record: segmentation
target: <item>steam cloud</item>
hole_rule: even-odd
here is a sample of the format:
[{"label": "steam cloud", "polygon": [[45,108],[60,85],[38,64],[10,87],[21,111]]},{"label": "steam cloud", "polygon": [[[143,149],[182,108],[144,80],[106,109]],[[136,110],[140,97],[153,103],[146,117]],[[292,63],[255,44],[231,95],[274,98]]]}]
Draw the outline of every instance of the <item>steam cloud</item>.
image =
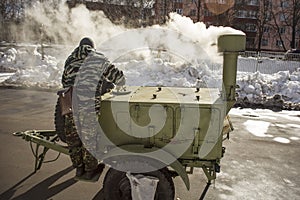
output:
[{"label": "steam cloud", "polygon": [[81,38],[85,36],[88,36],[94,39],[96,43],[103,41],[107,39],[113,35],[121,32],[125,30],[122,26],[116,26],[106,17],[102,11],[96,11],[92,12],[87,9],[84,5],[80,5],[72,9],[69,9],[66,3],[62,2],[58,5],[56,9],[51,10],[48,8],[52,6],[46,2],[41,3],[37,3],[31,8],[26,12],[29,19],[43,25],[43,30],[47,36],[54,39],[55,44],[56,43],[61,41],[66,44],[73,44],[78,43]]},{"label": "steam cloud", "polygon": [[[70,45],[77,45],[81,38],[87,36],[92,38],[98,46],[111,38],[129,30],[124,27],[125,26],[113,24],[105,15],[102,11],[89,11],[83,4],[71,9],[70,10],[65,2],[61,2],[56,9],[49,9],[50,5],[47,2],[35,4],[31,9],[26,12],[31,20],[35,21],[43,25],[43,32],[55,41],[51,42],[57,43],[62,41],[62,43]],[[178,35],[184,35],[184,37],[189,38],[191,43],[196,43],[201,46],[211,58],[215,59],[217,56],[216,44],[218,36],[227,33],[235,33],[240,32],[229,27],[217,27],[211,26],[207,28],[205,24],[201,22],[195,23],[189,18],[181,16],[175,13],[170,13],[168,22],[162,26],[155,25],[150,28],[164,28],[178,32]],[[150,27],[136,29],[138,34],[133,38],[123,41],[129,45],[136,41],[143,41],[145,42],[144,46],[152,46],[151,41],[159,41],[163,49],[165,47],[171,48],[176,45],[181,45],[175,42],[176,38],[166,36],[161,39],[153,35],[145,34],[145,31],[139,31]],[[118,44],[108,44],[107,48],[110,50],[115,50],[118,48]],[[190,46],[186,46],[188,51]],[[100,49],[104,51],[106,49]]]}]

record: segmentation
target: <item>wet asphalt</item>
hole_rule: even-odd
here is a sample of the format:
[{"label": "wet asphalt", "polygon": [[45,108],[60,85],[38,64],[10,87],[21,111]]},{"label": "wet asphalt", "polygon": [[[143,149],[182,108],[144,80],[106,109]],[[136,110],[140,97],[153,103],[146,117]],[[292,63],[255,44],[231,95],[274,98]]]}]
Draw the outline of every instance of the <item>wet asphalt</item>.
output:
[{"label": "wet asphalt", "polygon": [[[34,157],[31,150],[30,143],[18,137],[12,135],[12,132],[28,130],[54,130],[53,115],[57,97],[55,92],[38,91],[15,89],[6,89],[0,88],[0,175],[0,200],[16,199],[21,200],[41,200],[45,199],[60,200],[99,200],[103,199],[102,183],[107,167],[97,183],[90,183],[73,180],[74,172],[68,156],[61,154],[56,161],[43,164],[42,168],[34,174]],[[269,137],[258,137],[250,133],[245,127],[246,120],[260,120],[253,116],[238,116],[232,115],[231,119],[235,129],[228,140],[223,143],[226,148],[226,152],[221,162],[221,172],[217,176],[217,180],[211,185],[205,199],[229,199],[238,200],[243,199],[247,200],[268,199],[300,199],[300,140],[292,140],[288,143],[280,143],[273,140]],[[175,200],[197,200],[205,186],[206,179],[201,169],[195,169],[194,174],[190,175],[191,189],[187,191],[181,179],[177,178],[174,179],[176,194]],[[285,118],[263,119],[273,125],[268,129],[268,133],[279,137],[300,138],[300,128],[294,127],[283,128],[281,125],[296,123],[300,124],[297,120],[292,122]],[[46,160],[52,160],[59,156],[57,152],[51,150],[47,153]]]}]

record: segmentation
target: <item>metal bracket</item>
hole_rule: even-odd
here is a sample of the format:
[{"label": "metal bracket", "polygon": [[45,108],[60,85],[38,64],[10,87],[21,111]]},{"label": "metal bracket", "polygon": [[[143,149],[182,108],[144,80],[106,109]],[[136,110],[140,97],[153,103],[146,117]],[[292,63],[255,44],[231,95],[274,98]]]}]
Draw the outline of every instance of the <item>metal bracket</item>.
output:
[{"label": "metal bracket", "polygon": [[198,155],[199,145],[200,129],[201,128],[195,128],[194,131],[194,140],[193,149],[193,153],[196,155]]}]

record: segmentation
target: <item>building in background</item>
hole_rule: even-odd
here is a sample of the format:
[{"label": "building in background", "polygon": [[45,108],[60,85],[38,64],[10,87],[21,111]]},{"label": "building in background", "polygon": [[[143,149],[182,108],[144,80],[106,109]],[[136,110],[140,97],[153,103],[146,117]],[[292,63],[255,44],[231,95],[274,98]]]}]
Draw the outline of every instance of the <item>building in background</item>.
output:
[{"label": "building in background", "polygon": [[155,7],[156,19],[161,18],[161,14],[166,13],[170,10],[184,16],[190,17],[195,22],[203,22],[208,26],[212,25],[217,26],[229,26],[242,31],[246,33],[247,41],[246,46],[248,50],[263,51],[286,51],[289,49],[300,49],[300,0],[156,0]]}]

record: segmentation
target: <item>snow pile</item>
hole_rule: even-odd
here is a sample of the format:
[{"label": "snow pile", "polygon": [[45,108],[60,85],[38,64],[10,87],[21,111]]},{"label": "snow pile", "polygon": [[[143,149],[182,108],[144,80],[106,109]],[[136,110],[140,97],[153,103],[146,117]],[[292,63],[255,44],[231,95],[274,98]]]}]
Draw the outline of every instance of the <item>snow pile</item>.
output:
[{"label": "snow pile", "polygon": [[261,100],[266,96],[273,96],[276,94],[280,94],[285,101],[289,101],[295,103],[300,103],[300,89],[299,85],[300,81],[300,67],[298,70],[291,73],[288,71],[280,71],[276,73],[272,74],[263,74],[259,72],[251,73],[240,73],[238,77],[239,77],[237,83],[239,86],[239,98],[243,98],[247,97],[250,101]]},{"label": "snow pile", "polygon": [[48,55],[42,56],[38,51],[38,46],[33,46],[25,48],[20,48],[17,50],[14,48],[10,48],[5,52],[0,52],[1,56],[0,61],[0,65],[2,69],[7,69],[11,71],[16,71],[12,74],[8,74],[9,76],[2,84],[6,85],[10,85],[26,87],[49,88],[58,88],[59,86],[58,80],[60,79],[61,73],[61,69],[57,67],[58,61],[55,57]]},{"label": "snow pile", "polygon": [[[124,61],[125,59],[116,60],[114,64],[126,73],[127,81],[127,85],[154,86],[168,86],[191,87],[200,86],[205,87],[212,87],[216,86],[220,89],[221,74],[222,72],[217,64],[208,63],[203,61],[198,63],[187,63],[181,60],[175,60],[167,55],[152,53],[147,58],[135,59]],[[238,72],[237,79],[237,84],[240,87],[237,89],[238,99],[236,106],[262,108],[295,109],[299,110],[300,96],[300,68],[294,72],[282,71],[272,74],[265,74],[258,72],[253,73],[249,72]],[[3,76],[7,75],[6,80],[1,85],[11,85],[25,87],[30,87],[55,90],[61,88],[61,78],[64,60],[62,58],[58,59],[49,55],[45,55],[43,60],[36,45],[29,48],[19,48],[21,49],[9,48],[6,52],[1,52],[0,65],[6,68],[14,69],[15,73],[3,74]],[[202,81],[199,85],[198,79]],[[256,62],[252,59],[248,59],[254,62]],[[2,81],[5,78],[1,77]]]},{"label": "snow pile", "polygon": [[221,86],[221,71],[214,71],[210,70],[208,65],[204,62],[200,64],[188,64],[184,62],[176,61],[178,62],[168,62],[161,58],[149,58],[144,60],[130,60],[129,62],[125,62],[115,63],[115,64],[119,69],[123,70],[126,75],[128,85],[137,86],[166,86],[189,87],[195,87],[197,83],[198,78],[200,78],[204,87],[207,87],[208,85],[212,85],[216,87]]},{"label": "snow pile", "polygon": [[[221,71],[211,71],[208,65],[204,62],[200,64],[188,64],[183,60],[172,61],[164,59],[161,54],[157,55],[152,53],[152,55],[149,54],[148,58],[134,59],[127,61],[113,62],[118,67],[125,72],[127,80],[127,85],[136,86],[155,86],[159,85],[164,86],[194,87],[197,81],[197,78],[201,78],[204,82],[203,85],[213,85],[220,84],[221,78]],[[32,51],[12,48],[0,54],[5,55],[0,58],[0,66],[7,68],[13,69],[16,73],[9,74],[6,80],[0,84],[4,85],[39,88],[46,89],[57,89],[61,88],[61,78],[63,70],[63,66],[64,60],[59,60],[51,55],[45,55],[43,60],[41,55],[37,50],[37,45]]]}]

